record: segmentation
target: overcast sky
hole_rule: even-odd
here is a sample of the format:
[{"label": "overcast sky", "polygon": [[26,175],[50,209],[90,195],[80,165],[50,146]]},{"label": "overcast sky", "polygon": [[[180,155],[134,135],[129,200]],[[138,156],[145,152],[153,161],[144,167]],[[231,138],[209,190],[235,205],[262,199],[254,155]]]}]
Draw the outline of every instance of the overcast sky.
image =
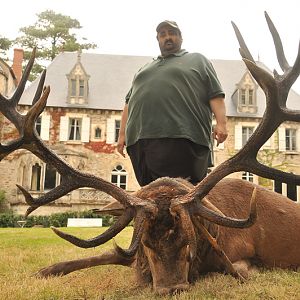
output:
[{"label": "overcast sky", "polygon": [[[92,52],[115,54],[156,56],[160,53],[155,36],[155,28],[160,21],[167,19],[176,21],[182,30],[183,40],[183,47],[190,52],[199,52],[211,59],[240,59],[239,48],[231,23],[233,20],[239,28],[254,58],[263,62],[271,69],[276,68],[280,73],[272,40],[264,16],[264,11],[267,11],[281,36],[287,59],[291,65],[295,60],[298,49],[300,34],[300,0],[294,0],[277,1],[273,0],[254,0],[250,1],[236,0],[211,0],[207,1],[195,0],[154,0],[150,1],[136,0],[86,0],[82,1],[60,0],[15,0],[2,2],[2,12],[0,20],[0,35],[10,38],[15,38],[19,33],[19,28],[31,25],[37,20],[36,14],[49,9],[61,14],[69,16],[78,20],[83,28],[76,34],[86,37],[88,41],[96,43],[99,47]],[[293,87],[300,95],[300,78]]]}]

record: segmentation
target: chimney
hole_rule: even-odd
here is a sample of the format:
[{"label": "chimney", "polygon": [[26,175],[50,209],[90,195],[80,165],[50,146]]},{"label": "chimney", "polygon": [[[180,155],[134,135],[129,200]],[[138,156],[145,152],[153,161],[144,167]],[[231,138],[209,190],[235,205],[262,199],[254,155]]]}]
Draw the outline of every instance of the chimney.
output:
[{"label": "chimney", "polygon": [[24,54],[24,53],[23,49],[14,49],[14,53],[13,62],[12,68],[17,80],[17,83],[19,83],[21,79],[22,75],[22,65]]}]

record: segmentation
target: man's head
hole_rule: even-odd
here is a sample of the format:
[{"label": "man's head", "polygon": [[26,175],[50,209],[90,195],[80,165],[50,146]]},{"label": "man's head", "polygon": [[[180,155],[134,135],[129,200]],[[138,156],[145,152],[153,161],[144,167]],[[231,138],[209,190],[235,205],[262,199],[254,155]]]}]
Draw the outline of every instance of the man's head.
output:
[{"label": "man's head", "polygon": [[158,24],[157,29],[156,27],[157,34],[157,38],[161,52],[162,56],[166,56],[177,52],[181,49],[182,39],[181,32],[176,22],[167,20]]}]

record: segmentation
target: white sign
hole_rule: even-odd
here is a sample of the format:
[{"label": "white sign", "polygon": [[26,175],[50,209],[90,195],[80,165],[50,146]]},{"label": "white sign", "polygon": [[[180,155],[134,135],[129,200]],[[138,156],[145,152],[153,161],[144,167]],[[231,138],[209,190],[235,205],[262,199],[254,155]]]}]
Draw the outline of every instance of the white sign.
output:
[{"label": "white sign", "polygon": [[102,227],[102,218],[68,218],[67,225],[67,227]]}]

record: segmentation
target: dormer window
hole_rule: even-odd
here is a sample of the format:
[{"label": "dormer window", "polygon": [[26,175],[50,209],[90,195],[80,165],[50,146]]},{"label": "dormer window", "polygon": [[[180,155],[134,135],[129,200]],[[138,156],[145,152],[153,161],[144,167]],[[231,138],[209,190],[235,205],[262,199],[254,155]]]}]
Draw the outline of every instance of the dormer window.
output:
[{"label": "dormer window", "polygon": [[249,72],[246,72],[242,79],[241,80],[237,85],[237,89],[234,94],[233,97],[234,102],[237,106],[237,111],[241,113],[253,113],[253,114],[257,113],[257,107],[256,94],[257,86],[254,80]]},{"label": "dormer window", "polygon": [[253,106],[254,104],[254,90],[250,88],[246,88],[248,89],[241,89],[240,92],[240,105],[245,106]]},{"label": "dormer window", "polygon": [[85,71],[81,62],[81,53],[78,53],[77,63],[75,65],[71,71],[67,76],[68,82],[68,93],[67,102],[70,104],[86,104],[88,101],[88,81],[90,76]]}]

